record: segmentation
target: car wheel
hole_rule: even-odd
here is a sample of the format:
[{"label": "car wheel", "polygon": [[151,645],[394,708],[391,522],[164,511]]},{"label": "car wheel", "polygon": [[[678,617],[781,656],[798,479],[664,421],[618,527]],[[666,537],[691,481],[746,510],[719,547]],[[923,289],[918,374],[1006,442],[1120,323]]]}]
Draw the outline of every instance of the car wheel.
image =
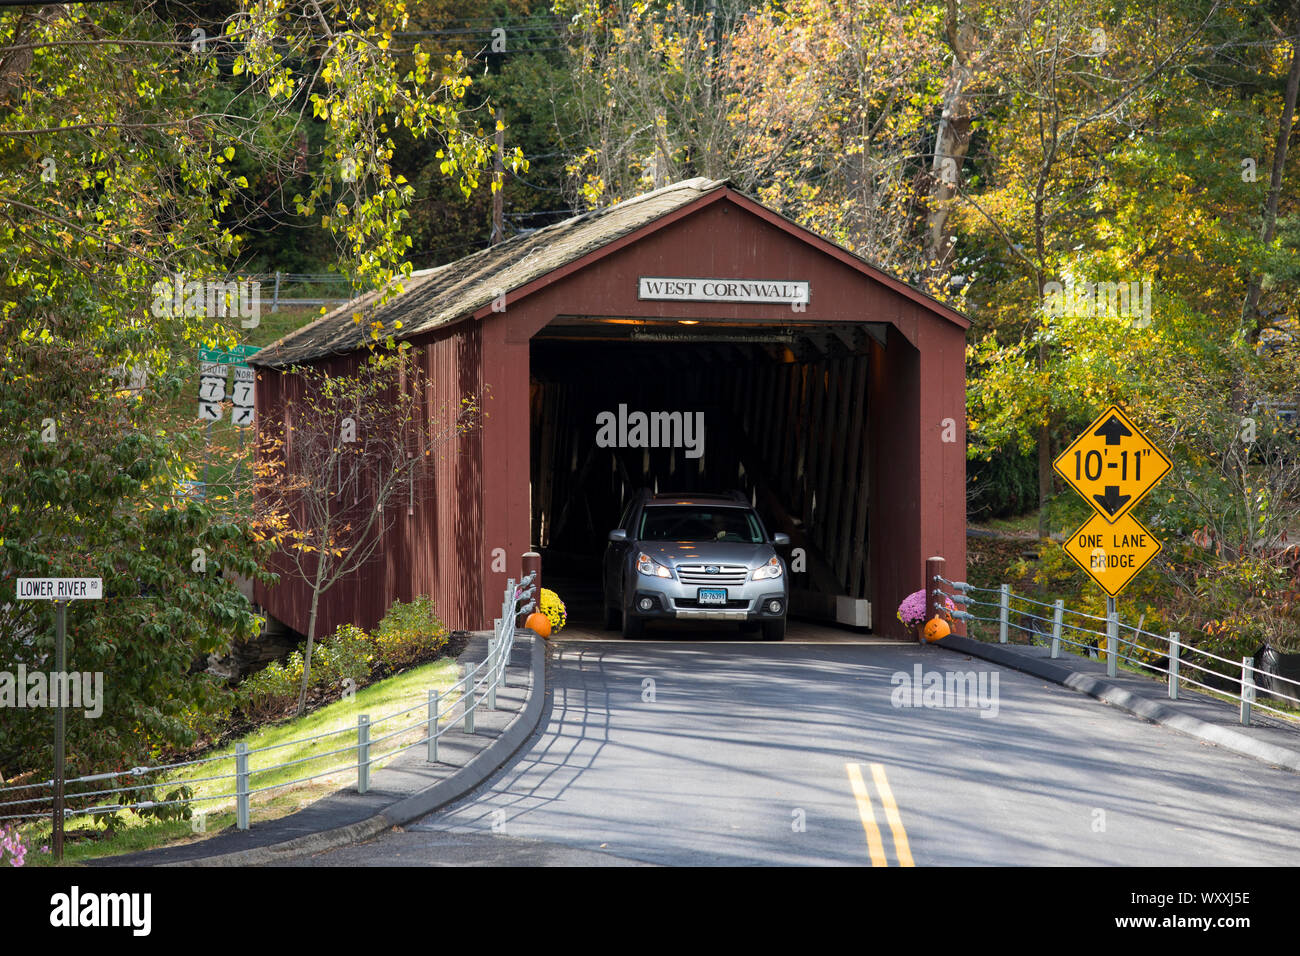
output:
[{"label": "car wheel", "polygon": [[605,623],[604,625],[606,630],[616,630],[620,628],[621,624],[621,614],[618,608],[607,604],[605,607]]},{"label": "car wheel", "polygon": [[784,639],[786,627],[786,621],[784,617],[776,620],[766,620],[762,622],[762,627],[763,639],[766,641],[781,641]]},{"label": "car wheel", "polygon": [[644,620],[633,616],[625,608],[622,614],[622,635],[625,640],[636,640],[642,638],[644,631]]}]

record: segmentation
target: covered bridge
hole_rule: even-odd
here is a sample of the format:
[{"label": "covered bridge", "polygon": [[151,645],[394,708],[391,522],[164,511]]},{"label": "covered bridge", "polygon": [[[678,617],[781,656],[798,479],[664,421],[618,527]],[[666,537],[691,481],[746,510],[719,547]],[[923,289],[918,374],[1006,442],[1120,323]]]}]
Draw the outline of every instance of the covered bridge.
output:
[{"label": "covered bridge", "polygon": [[[285,398],[288,366],[313,364],[343,373],[356,364],[375,320],[411,345],[434,382],[433,405],[454,407],[463,395],[486,393],[483,424],[418,472],[409,516],[403,508],[369,566],[325,595],[318,635],[345,621],[371,628],[392,602],[428,593],[452,628],[490,627],[507,577],[518,575],[521,553],[541,549],[545,582],[560,591],[600,586],[597,561],[627,495],[640,486],[667,491],[745,491],[773,530],[790,533],[801,560],[792,563],[792,611],[797,616],[871,624],[880,632],[899,632],[893,612],[903,596],[921,586],[925,557],[943,554],[953,579],[965,575],[965,316],[718,181],[693,179],[520,236],[447,265],[415,273],[403,294],[380,306],[368,295],[287,336],[256,354],[258,423],[274,422]],[[597,424],[641,412],[681,412],[704,425],[693,447],[644,447],[623,428],[616,443]],[[286,582],[255,595],[269,614],[305,633],[311,596],[302,584]]]}]

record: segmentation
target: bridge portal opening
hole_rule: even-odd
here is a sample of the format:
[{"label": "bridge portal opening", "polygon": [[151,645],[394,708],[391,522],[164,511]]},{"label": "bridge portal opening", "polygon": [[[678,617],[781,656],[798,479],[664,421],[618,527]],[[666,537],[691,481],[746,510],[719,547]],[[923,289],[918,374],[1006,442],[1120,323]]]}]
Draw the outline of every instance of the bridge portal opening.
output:
[{"label": "bridge portal opening", "polygon": [[629,497],[642,487],[665,492],[743,492],[755,506],[770,531],[788,533],[793,541],[785,556],[791,571],[791,617],[868,626],[872,591],[871,549],[873,476],[878,460],[871,410],[872,364],[882,362],[889,338],[885,325],[745,327],[728,324],[560,319],[533,336],[530,349],[531,538],[542,550],[546,580],[564,595],[571,621],[598,628],[602,611],[600,567],[608,536]]}]

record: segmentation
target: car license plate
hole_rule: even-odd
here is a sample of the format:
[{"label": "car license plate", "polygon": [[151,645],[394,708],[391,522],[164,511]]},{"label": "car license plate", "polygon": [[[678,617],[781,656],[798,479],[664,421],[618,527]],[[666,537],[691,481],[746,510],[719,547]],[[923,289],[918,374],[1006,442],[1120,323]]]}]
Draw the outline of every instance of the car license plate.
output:
[{"label": "car license plate", "polygon": [[712,589],[700,588],[698,591],[698,602],[702,605],[725,605],[727,601],[727,593],[726,589]]}]

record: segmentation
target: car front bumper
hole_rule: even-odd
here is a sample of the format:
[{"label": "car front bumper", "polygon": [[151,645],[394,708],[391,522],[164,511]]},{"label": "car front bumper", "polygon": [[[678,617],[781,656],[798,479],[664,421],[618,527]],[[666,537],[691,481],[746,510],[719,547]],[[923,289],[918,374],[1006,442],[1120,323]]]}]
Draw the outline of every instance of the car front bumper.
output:
[{"label": "car front bumper", "polygon": [[[760,582],[767,587],[764,591],[759,587],[729,588],[727,605],[700,605],[697,595],[698,589],[694,587],[678,587],[671,590],[658,590],[642,586],[637,588],[632,599],[630,611],[634,617],[650,619],[701,620],[744,622],[779,619],[785,617],[788,607],[788,596],[784,589],[774,589],[771,581]],[[651,605],[648,609],[642,605],[647,599]],[[778,606],[773,610],[773,602]]]}]

